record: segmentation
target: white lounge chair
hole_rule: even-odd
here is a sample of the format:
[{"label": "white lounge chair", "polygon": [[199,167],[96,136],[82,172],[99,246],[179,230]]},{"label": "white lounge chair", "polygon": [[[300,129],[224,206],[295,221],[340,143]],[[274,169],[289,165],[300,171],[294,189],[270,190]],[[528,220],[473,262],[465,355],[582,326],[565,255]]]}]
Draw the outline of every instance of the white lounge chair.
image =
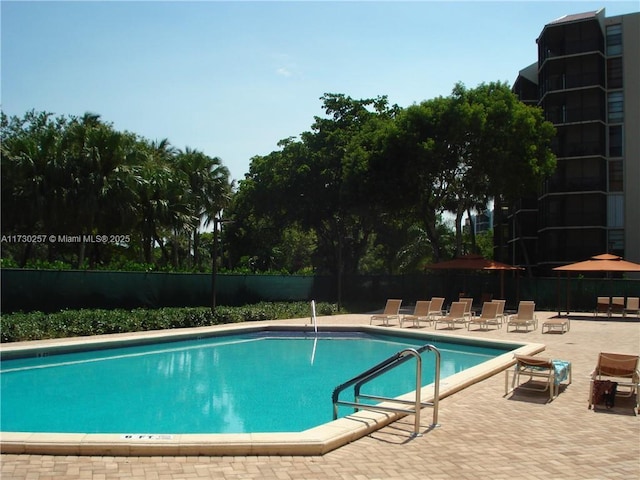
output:
[{"label": "white lounge chair", "polygon": [[[609,353],[601,352],[598,357],[597,365],[591,375],[589,398],[589,408],[594,407],[601,402],[606,401],[613,403],[616,396],[623,397],[634,397],[635,401],[633,406],[635,415],[638,409],[638,387],[640,383],[640,375],[639,368],[640,356],[636,355],[615,353]],[[612,389],[608,392],[609,398],[604,395],[603,387],[612,387],[615,383],[615,389]]]},{"label": "white lounge chair", "polygon": [[438,323],[443,323],[447,324],[448,328],[455,328],[456,324],[466,325],[468,320],[464,313],[465,311],[465,302],[452,302],[450,309],[448,314],[440,317],[435,320],[435,324],[434,328],[437,329]]},{"label": "white lounge chair", "polygon": [[383,313],[371,315],[370,324],[372,324],[374,320],[381,320],[385,326],[389,326],[389,322],[392,320],[399,320],[400,316],[399,312],[402,300],[396,299],[388,299],[386,303]]},{"label": "white lounge chair", "polygon": [[[558,396],[560,384],[566,380],[570,385],[572,381],[571,363],[567,361],[541,358],[531,356],[515,355],[516,361],[511,387],[509,389],[509,372],[507,369],[505,380],[505,395],[513,391],[518,388],[525,390],[538,391],[540,392],[549,391],[549,401]],[[521,382],[521,376],[527,376],[526,382]]]},{"label": "white lounge chair", "polygon": [[534,331],[538,325],[537,318],[535,314],[535,303],[532,301],[520,301],[518,307],[518,312],[514,315],[510,316],[507,321],[507,331],[509,331],[509,327],[515,327],[514,331],[518,331],[524,327],[526,332],[528,332],[530,326]]},{"label": "white lounge chair", "polygon": [[626,305],[623,312],[623,317],[625,317],[629,314],[634,314],[638,317],[640,317],[640,297],[628,297]]},{"label": "white lounge chair", "polygon": [[495,325],[500,329],[502,325],[502,321],[497,315],[499,304],[491,301],[484,303],[482,309],[481,314],[468,320],[467,325],[468,330],[472,324],[478,325],[482,329],[488,329],[489,325]]},{"label": "white lounge chair", "polygon": [[402,315],[400,321],[400,326],[403,326],[404,321],[412,321],[414,327],[420,327],[420,322],[425,322],[430,325],[433,321],[432,317],[429,316],[430,305],[430,301],[420,300],[416,302],[413,314]]}]

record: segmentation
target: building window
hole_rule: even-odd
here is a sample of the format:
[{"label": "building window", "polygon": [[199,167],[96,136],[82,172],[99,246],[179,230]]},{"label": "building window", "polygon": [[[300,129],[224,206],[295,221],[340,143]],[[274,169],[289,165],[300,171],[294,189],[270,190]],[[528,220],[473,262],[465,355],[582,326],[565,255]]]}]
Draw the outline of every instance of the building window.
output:
[{"label": "building window", "polygon": [[622,160],[613,160],[609,162],[609,192],[623,192],[623,164]]},{"label": "building window", "polygon": [[623,112],[623,92],[613,92],[609,93],[608,100],[608,118],[610,123],[618,122],[622,122],[624,117]]},{"label": "building window", "polygon": [[622,125],[617,125],[609,127],[609,157],[621,157],[623,154],[623,142]]},{"label": "building window", "polygon": [[622,88],[623,84],[622,65],[622,57],[615,57],[607,60],[607,88],[611,89],[618,88]]},{"label": "building window", "polygon": [[624,230],[608,230],[608,241],[609,253],[624,256]]},{"label": "building window", "polygon": [[616,194],[608,196],[607,221],[607,226],[614,228],[624,228],[624,199],[623,195]]},{"label": "building window", "polygon": [[618,25],[614,25],[608,26],[606,31],[607,39],[607,55],[618,55],[622,54],[622,27],[619,23]]}]

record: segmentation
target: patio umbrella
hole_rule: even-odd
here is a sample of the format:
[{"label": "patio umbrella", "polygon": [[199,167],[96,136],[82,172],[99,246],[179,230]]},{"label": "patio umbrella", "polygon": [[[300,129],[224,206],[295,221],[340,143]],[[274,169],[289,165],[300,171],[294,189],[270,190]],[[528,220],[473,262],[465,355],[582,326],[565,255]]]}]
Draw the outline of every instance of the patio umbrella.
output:
[{"label": "patio umbrella", "polygon": [[[624,260],[622,257],[608,253],[594,256],[587,260],[553,268],[553,270],[560,272],[564,271],[567,272],[567,298],[566,302],[567,314],[569,313],[570,290],[568,285],[570,272],[605,272],[609,273],[616,272],[640,272],[640,264]],[[558,286],[558,296],[560,296],[560,290]],[[557,313],[560,315],[560,311]]]},{"label": "patio umbrella", "polygon": [[588,260],[553,268],[553,270],[562,271],[597,272],[640,272],[640,264],[628,261],[622,259],[622,257],[610,254],[600,254],[592,257]]},{"label": "patio umbrella", "polygon": [[500,271],[501,291],[501,298],[504,298],[504,272],[506,271],[523,270],[523,268],[506,264],[490,259],[486,259],[480,255],[472,254],[463,255],[454,259],[431,264],[426,266],[425,269],[447,269],[470,270],[495,270]]}]

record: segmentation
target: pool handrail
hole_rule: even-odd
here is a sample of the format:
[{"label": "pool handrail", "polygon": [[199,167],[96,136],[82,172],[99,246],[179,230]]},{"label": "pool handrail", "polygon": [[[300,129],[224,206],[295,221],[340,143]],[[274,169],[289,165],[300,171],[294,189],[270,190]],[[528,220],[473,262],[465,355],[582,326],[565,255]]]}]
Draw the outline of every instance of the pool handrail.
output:
[{"label": "pool handrail", "polygon": [[[336,420],[338,415],[338,406],[353,406],[356,410],[363,409],[382,411],[389,411],[405,413],[414,413],[415,417],[414,431],[413,436],[420,436],[420,412],[422,407],[433,406],[433,419],[429,429],[437,427],[440,373],[440,352],[434,345],[426,344],[416,349],[407,348],[400,351],[371,368],[335,388],[332,395],[333,407],[333,419]],[[415,401],[405,400],[389,397],[361,394],[360,389],[365,383],[402,364],[412,357],[416,357],[416,380]],[[433,402],[421,402],[421,395],[422,359],[420,354],[428,350],[434,352],[436,356],[434,384],[434,395]],[[413,410],[378,405],[362,404],[358,400],[362,398],[399,403],[407,405],[415,404]],[[342,401],[338,399],[341,392],[354,384],[354,392],[355,402]]]}]

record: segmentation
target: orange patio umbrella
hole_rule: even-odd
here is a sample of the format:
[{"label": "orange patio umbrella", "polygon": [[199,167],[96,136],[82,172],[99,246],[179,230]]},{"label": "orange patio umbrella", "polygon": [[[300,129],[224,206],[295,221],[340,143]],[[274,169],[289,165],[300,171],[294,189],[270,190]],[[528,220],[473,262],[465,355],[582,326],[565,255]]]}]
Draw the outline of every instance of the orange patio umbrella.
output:
[{"label": "orange patio umbrella", "polygon": [[486,259],[480,255],[474,254],[470,254],[466,255],[463,255],[454,259],[431,264],[426,266],[425,269],[438,269],[443,270],[447,269],[470,270],[495,270],[500,271],[501,289],[501,298],[504,298],[504,272],[506,271],[523,270],[523,268],[506,264],[490,259]]},{"label": "orange patio umbrella", "polygon": [[574,271],[583,272],[640,272],[640,264],[624,260],[619,256],[611,254],[600,254],[592,257],[588,260],[553,268],[553,270],[570,272]]},{"label": "orange patio umbrella", "polygon": [[[640,272],[640,264],[624,260],[622,257],[607,253],[594,256],[587,260],[553,268],[553,270],[560,272],[567,272],[567,295],[566,304],[567,314],[569,313],[570,293],[568,282],[570,272],[605,272],[609,273],[616,272]],[[560,289],[558,286],[558,300],[560,296]],[[558,302],[558,309],[560,309],[560,300]],[[560,311],[557,313],[560,315]]]}]

